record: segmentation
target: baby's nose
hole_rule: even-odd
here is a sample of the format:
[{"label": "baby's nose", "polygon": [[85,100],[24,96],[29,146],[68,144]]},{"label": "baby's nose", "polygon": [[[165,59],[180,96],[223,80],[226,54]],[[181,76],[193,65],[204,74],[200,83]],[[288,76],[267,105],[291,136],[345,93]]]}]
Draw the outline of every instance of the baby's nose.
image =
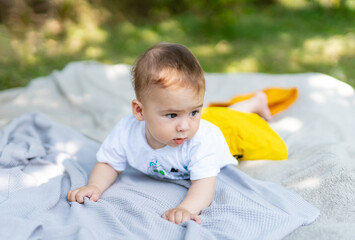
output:
[{"label": "baby's nose", "polygon": [[177,131],[182,132],[189,130],[189,124],[187,119],[182,119],[177,126]]}]

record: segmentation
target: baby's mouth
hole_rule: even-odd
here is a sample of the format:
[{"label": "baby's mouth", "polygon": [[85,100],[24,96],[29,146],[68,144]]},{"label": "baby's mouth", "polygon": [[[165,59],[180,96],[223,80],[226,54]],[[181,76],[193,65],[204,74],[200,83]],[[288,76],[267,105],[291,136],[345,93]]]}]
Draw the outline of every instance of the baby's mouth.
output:
[{"label": "baby's mouth", "polygon": [[186,138],[176,138],[172,140],[174,141],[174,143],[179,145],[183,143],[188,139]]}]

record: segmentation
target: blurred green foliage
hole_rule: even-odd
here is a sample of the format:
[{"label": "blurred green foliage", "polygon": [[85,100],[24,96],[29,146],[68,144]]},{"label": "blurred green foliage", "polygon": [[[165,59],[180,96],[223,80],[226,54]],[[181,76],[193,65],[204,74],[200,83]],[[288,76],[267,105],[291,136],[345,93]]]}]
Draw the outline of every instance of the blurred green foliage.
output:
[{"label": "blurred green foliage", "polygon": [[330,75],[355,86],[355,1],[351,0],[188,0],[175,1],[171,0],[123,0],[119,1],[99,0],[0,0],[0,89],[24,86],[33,78],[47,75],[55,69],[61,69],[70,61],[94,60],[110,64],[123,63],[132,64],[137,56],[154,44],[161,41],[178,42],[190,48],[200,61],[206,72],[256,72],[279,73],[320,72]]}]

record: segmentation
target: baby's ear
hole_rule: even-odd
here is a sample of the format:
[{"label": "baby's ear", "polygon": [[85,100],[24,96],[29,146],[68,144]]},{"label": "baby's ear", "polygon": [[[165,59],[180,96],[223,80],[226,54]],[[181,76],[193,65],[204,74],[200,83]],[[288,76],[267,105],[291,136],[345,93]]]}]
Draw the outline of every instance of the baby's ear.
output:
[{"label": "baby's ear", "polygon": [[135,99],[132,102],[132,112],[135,117],[138,121],[143,121],[144,119],[143,112],[143,108],[142,104],[139,100]]}]

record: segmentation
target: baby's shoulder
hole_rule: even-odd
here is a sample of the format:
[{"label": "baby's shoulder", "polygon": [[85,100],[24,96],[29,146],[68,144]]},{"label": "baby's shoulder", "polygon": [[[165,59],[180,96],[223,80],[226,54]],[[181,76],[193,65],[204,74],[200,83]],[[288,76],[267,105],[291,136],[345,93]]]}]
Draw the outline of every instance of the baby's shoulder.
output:
[{"label": "baby's shoulder", "polygon": [[210,122],[203,119],[201,119],[200,124],[199,130],[198,130],[197,134],[201,135],[199,136],[204,136],[214,134],[217,132],[220,132],[220,130],[217,126]]},{"label": "baby's shoulder", "polygon": [[213,142],[217,139],[218,139],[221,133],[219,128],[215,125],[205,120],[201,119],[200,125],[198,130],[193,138],[191,139],[192,141],[190,142],[191,146],[202,145],[204,145],[208,143],[209,142]]},{"label": "baby's shoulder", "polygon": [[132,134],[132,132],[140,131],[141,128],[145,126],[142,126],[143,122],[137,120],[133,115],[134,114],[130,114],[120,119],[116,124],[112,131],[116,133],[117,134],[124,135],[128,135]]}]

